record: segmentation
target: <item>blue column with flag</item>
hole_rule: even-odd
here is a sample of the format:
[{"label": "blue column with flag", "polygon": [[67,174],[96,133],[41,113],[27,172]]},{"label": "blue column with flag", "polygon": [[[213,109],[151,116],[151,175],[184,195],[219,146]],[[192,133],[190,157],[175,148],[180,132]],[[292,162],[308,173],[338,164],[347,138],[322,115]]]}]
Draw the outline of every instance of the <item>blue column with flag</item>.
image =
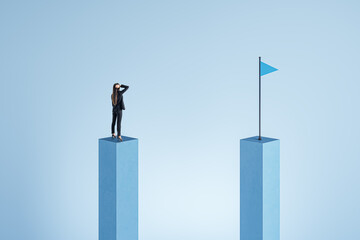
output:
[{"label": "blue column with flag", "polygon": [[240,240],[280,240],[280,139],[261,137],[261,77],[269,73],[276,71],[277,69],[261,61],[261,57],[259,57],[259,134],[260,135],[240,140]]}]

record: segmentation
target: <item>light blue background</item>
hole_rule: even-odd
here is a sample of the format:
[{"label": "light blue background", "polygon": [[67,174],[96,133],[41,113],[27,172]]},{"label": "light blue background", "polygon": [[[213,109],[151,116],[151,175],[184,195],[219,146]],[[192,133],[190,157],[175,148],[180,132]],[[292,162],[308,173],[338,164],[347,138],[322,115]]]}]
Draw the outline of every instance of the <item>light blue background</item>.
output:
[{"label": "light blue background", "polygon": [[280,70],[263,77],[263,132],[265,136],[281,139],[281,238],[294,240],[313,239],[356,239],[360,234],[359,222],[360,182],[359,122],[360,82],[358,75],[360,46],[360,2],[353,1],[190,1],[0,1],[1,152],[0,183],[0,239],[13,240],[96,240],[98,231],[98,138],[109,136],[111,117],[110,95],[113,82],[131,85],[124,98],[126,107],[123,118],[123,134],[140,138],[139,235],[141,240],[220,240],[239,240],[239,139],[257,135],[257,92],[258,56]]}]

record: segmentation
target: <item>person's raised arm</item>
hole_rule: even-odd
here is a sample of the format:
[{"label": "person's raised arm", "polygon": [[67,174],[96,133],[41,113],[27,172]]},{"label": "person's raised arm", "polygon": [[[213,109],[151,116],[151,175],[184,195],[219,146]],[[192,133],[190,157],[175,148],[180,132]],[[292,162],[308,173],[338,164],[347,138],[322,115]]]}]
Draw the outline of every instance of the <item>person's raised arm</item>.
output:
[{"label": "person's raised arm", "polygon": [[120,91],[121,95],[122,94],[126,92],[128,90],[129,86],[125,85],[122,85],[121,83],[120,88],[124,88],[121,90]]}]

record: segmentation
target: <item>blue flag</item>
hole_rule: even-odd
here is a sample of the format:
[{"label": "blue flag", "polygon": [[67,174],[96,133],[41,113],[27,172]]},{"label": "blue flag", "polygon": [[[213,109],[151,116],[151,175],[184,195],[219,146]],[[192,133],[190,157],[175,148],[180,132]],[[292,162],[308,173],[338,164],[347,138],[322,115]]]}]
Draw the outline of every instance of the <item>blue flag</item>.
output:
[{"label": "blue flag", "polygon": [[271,73],[278,70],[278,69],[275,68],[261,61],[260,70],[260,74],[261,76],[265,75],[269,73]]}]

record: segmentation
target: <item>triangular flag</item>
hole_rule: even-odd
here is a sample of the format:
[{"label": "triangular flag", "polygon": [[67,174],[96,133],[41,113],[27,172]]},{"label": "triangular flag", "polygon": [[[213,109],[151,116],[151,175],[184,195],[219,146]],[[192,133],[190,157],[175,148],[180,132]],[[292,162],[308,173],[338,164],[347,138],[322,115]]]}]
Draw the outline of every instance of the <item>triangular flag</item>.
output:
[{"label": "triangular flag", "polygon": [[260,75],[262,76],[267,74],[278,70],[278,69],[275,68],[261,61],[260,70]]}]

